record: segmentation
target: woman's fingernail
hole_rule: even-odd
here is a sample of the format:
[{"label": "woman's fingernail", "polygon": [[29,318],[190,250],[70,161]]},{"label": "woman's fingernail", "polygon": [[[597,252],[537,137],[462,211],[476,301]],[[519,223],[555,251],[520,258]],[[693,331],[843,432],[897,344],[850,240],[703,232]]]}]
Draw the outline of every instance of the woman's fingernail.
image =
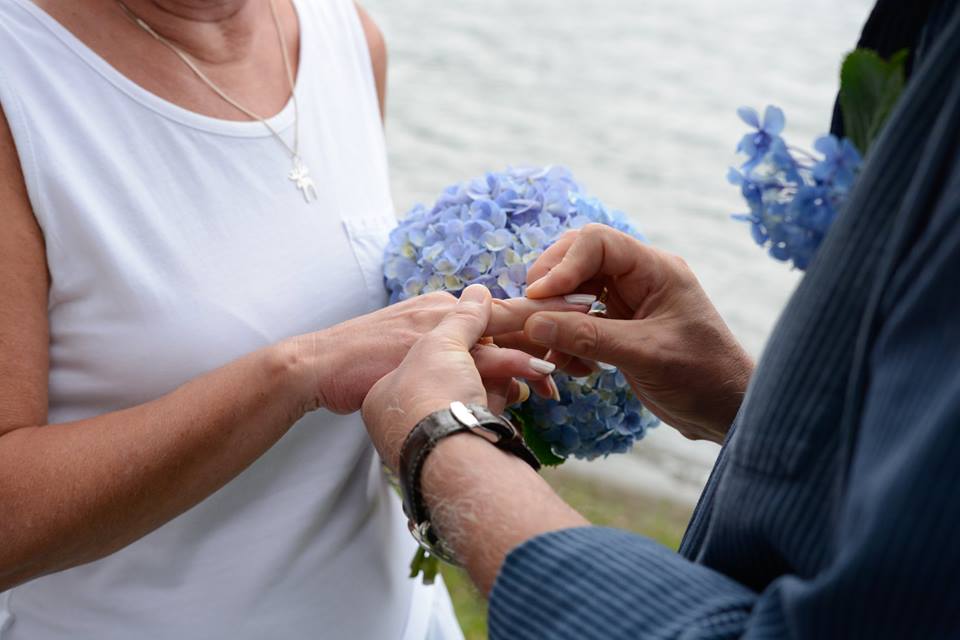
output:
[{"label": "woman's fingernail", "polygon": [[555,339],[557,331],[557,326],[555,322],[546,318],[535,316],[529,320],[528,332],[529,336],[532,341],[543,345],[551,345]]},{"label": "woman's fingernail", "polygon": [[556,368],[556,364],[537,358],[531,358],[529,363],[531,368],[538,373],[548,375],[552,373]]},{"label": "woman's fingernail", "polygon": [[577,305],[592,305],[597,299],[596,295],[584,294],[572,294],[564,296],[565,303]]},{"label": "woman's fingernail", "polygon": [[518,386],[519,396],[516,402],[521,403],[525,402],[529,399],[530,395],[530,389],[528,385],[522,381],[517,381]]},{"label": "woman's fingernail", "polygon": [[551,391],[551,398],[560,403],[561,399],[560,394],[557,386],[555,380],[551,377],[546,378]]},{"label": "woman's fingernail", "polygon": [[462,303],[471,303],[478,304],[483,302],[485,298],[485,287],[482,285],[471,285],[464,290],[461,294],[459,300]]}]

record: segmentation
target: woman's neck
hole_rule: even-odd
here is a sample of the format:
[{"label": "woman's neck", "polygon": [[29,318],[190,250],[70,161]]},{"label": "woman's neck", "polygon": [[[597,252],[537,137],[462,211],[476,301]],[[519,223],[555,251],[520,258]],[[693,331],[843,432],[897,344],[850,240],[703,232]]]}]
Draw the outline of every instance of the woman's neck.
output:
[{"label": "woman's neck", "polygon": [[175,44],[197,59],[210,64],[225,64],[246,58],[265,36],[272,36],[270,44],[276,43],[276,36],[272,34],[273,28],[264,33],[263,25],[273,25],[267,0],[123,0],[130,11],[146,23],[155,31]]},{"label": "woman's neck", "polygon": [[[288,102],[290,88],[268,0],[124,0],[124,4],[149,27],[187,53],[211,80],[250,111],[267,116],[277,113]],[[121,73],[145,89],[187,109],[213,117],[238,120],[250,119],[213,93],[163,44],[155,40],[128,17],[117,0],[80,0],[73,2],[58,0],[32,0]],[[291,0],[273,0],[285,38],[293,74],[297,74],[300,41],[298,19]]]}]

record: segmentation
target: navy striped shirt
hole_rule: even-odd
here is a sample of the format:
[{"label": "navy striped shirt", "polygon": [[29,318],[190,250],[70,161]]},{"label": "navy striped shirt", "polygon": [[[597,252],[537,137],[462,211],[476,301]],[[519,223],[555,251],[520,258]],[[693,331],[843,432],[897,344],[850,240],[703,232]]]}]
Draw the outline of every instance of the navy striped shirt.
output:
[{"label": "navy striped shirt", "polygon": [[634,534],[594,527],[555,532],[530,540],[509,554],[492,592],[489,616],[491,639],[736,638],[960,638],[960,165],[960,10],[955,0],[947,0],[934,12],[914,51],[913,72],[906,91],[867,161],[854,192],[777,324],[678,553]]}]

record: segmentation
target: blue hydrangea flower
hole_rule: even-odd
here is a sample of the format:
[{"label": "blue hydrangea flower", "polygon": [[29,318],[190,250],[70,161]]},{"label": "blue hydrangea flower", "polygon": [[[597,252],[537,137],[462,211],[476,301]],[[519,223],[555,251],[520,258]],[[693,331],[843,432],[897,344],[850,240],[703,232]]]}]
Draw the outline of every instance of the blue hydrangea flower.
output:
[{"label": "blue hydrangea flower", "polygon": [[821,160],[809,153],[788,146],[780,135],[786,125],[782,110],[768,105],[762,125],[755,110],[745,107],[738,110],[741,119],[757,130],[744,136],[736,149],[748,157],[739,169],[730,169],[727,180],[739,187],[750,213],[733,215],[735,219],[749,223],[753,239],[775,259],[790,262],[798,269],[806,269],[849,194],[862,162],[860,154],[849,140],[826,136],[819,138],[813,147],[823,156]]},{"label": "blue hydrangea flower", "polygon": [[589,460],[615,453],[623,453],[629,450],[637,440],[643,438],[647,430],[659,424],[659,420],[643,406],[633,393],[623,375],[616,368],[604,366],[598,373],[586,378],[561,377],[557,380],[561,401],[531,397],[532,415],[536,424],[541,426],[541,434],[556,454],[562,457],[572,456]]},{"label": "blue hydrangea flower", "polygon": [[848,189],[852,186],[856,173],[862,162],[861,155],[849,139],[838,140],[832,134],[819,138],[814,144],[814,149],[824,155],[824,159],[813,166],[812,172],[813,178],[822,184],[829,184],[841,189]]},{"label": "blue hydrangea flower", "polygon": [[[623,212],[609,210],[601,201],[586,194],[565,168],[552,166],[543,168],[514,168],[486,175],[446,187],[432,207],[414,205],[391,234],[384,261],[384,278],[392,303],[433,291],[448,291],[457,295],[470,284],[483,284],[498,298],[518,297],[525,294],[527,268],[566,231],[592,223],[606,224],[643,240],[643,236],[628,223]],[[587,378],[574,379],[560,373],[554,376],[561,393],[561,402],[536,398],[529,401],[535,414],[535,427],[560,457],[571,455],[588,459],[626,450],[658,421],[631,392],[622,375],[614,369],[604,369]]]},{"label": "blue hydrangea flower", "polygon": [[738,145],[737,152],[747,154],[748,159],[744,166],[753,168],[767,154],[775,140],[780,140],[780,134],[785,126],[785,118],[782,110],[777,107],[771,105],[766,108],[762,123],[755,109],[748,107],[740,107],[737,112],[743,122],[754,128],[753,132],[745,134]]},{"label": "blue hydrangea flower", "polygon": [[478,283],[487,286],[495,297],[504,298],[522,295],[525,289],[526,269],[566,230],[579,228],[589,223],[603,223],[642,238],[629,224],[622,212],[608,210],[600,201],[585,194],[566,169],[558,166],[539,169],[510,169],[446,187],[431,209],[418,204],[409,211],[391,235],[385,258],[385,282],[393,302],[431,291],[444,290],[457,294],[467,286]]}]

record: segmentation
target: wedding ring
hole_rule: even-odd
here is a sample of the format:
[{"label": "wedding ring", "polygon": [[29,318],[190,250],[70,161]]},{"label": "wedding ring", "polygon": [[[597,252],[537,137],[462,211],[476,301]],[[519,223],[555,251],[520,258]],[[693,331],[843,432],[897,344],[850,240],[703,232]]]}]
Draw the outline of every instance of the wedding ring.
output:
[{"label": "wedding ring", "polygon": [[608,289],[605,285],[598,297],[597,302],[601,304],[605,304],[609,293]]},{"label": "wedding ring", "polygon": [[606,301],[609,293],[607,287],[603,287],[603,288],[599,295],[596,303],[588,313],[592,316],[601,317],[606,317],[606,310],[607,312]]}]

